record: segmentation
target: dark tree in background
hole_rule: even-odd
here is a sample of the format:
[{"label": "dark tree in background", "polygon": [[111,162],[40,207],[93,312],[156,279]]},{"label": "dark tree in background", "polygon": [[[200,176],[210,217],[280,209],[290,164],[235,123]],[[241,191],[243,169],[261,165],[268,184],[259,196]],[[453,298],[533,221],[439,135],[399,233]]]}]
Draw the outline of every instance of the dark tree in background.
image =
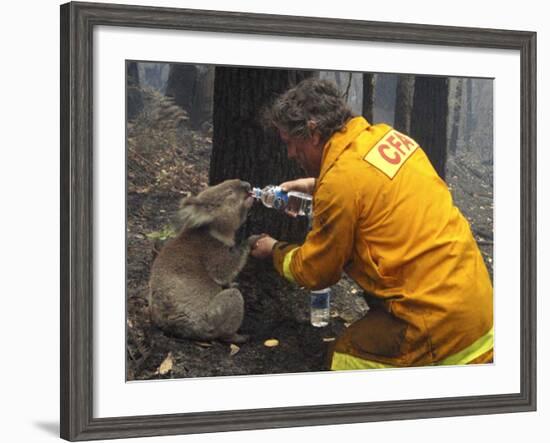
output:
[{"label": "dark tree in background", "polygon": [[471,136],[474,131],[475,127],[474,112],[473,108],[474,106],[474,95],[473,91],[474,83],[474,79],[468,78],[464,80],[466,84],[466,103],[465,126],[464,130],[465,136],[466,148],[470,151],[473,149],[472,144],[472,138]]},{"label": "dark tree in background", "polygon": [[212,87],[213,67],[202,65],[172,64],[170,68],[167,82],[165,95],[174,99],[175,103],[186,111],[189,116],[191,127],[196,130],[202,123],[208,119],[212,112]]},{"label": "dark tree in background", "polygon": [[170,69],[165,92],[166,96],[174,98],[175,103],[187,111],[190,111],[193,102],[194,88],[197,75],[197,65],[175,64],[170,65]]},{"label": "dark tree in background", "polygon": [[450,110],[452,110],[452,116],[450,132],[449,137],[449,150],[453,155],[456,154],[459,140],[459,135],[461,118],[462,108],[462,101],[463,79],[455,79],[455,87],[454,91],[453,98],[450,102]]},{"label": "dark tree in background", "polygon": [[[249,182],[252,186],[261,187],[270,184],[278,184],[304,175],[295,162],[288,159],[286,147],[281,141],[277,133],[264,130],[261,123],[261,110],[278,95],[314,73],[306,71],[247,68],[216,67],[215,74],[213,122],[214,126],[213,145],[210,168],[210,184],[214,185],[227,179],[238,178]],[[307,221],[302,219],[293,219],[284,214],[278,214],[274,210],[265,208],[260,204],[255,204],[245,228],[245,234],[265,232],[276,238],[291,241],[300,242],[304,239],[307,227]]]},{"label": "dark tree in background", "polygon": [[143,109],[143,99],[140,87],[139,75],[138,70],[137,62],[127,62],[126,66],[127,70],[127,118],[130,120],[135,118]]},{"label": "dark tree in background", "polygon": [[194,100],[194,104],[195,112],[192,113],[191,118],[191,123],[192,127],[197,128],[205,121],[211,121],[213,110],[214,80],[215,66],[200,65],[199,68],[199,73],[196,84],[196,88]]},{"label": "dark tree in background", "polygon": [[370,124],[374,124],[374,98],[375,94],[376,74],[364,73],[363,76],[363,103],[362,114]]},{"label": "dark tree in background", "polygon": [[396,94],[395,111],[394,126],[397,130],[406,134],[409,134],[411,129],[411,119],[413,103],[414,87],[415,77],[412,75],[398,75]]},{"label": "dark tree in background", "polygon": [[434,167],[442,179],[445,179],[447,136],[448,94],[448,78],[440,77],[417,76],[415,81],[413,106],[410,135],[415,139],[426,153]]}]

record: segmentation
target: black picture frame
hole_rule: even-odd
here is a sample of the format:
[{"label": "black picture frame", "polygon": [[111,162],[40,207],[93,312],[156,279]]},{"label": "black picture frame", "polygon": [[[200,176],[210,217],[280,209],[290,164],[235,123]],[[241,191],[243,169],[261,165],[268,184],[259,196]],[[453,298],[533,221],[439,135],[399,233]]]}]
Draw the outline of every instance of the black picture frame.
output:
[{"label": "black picture frame", "polygon": [[[70,441],[274,428],[469,415],[504,413],[536,410],[536,33],[532,32],[304,17],[88,3],[69,3],[61,6],[61,257],[61,393],[61,437]],[[92,80],[93,28],[100,25],[287,36],[455,46],[461,47],[509,49],[519,51],[521,68],[521,163],[520,167],[521,209],[520,305],[521,309],[520,393],[435,399],[410,400],[227,411],[217,411],[163,415],[93,418],[93,207]]]}]

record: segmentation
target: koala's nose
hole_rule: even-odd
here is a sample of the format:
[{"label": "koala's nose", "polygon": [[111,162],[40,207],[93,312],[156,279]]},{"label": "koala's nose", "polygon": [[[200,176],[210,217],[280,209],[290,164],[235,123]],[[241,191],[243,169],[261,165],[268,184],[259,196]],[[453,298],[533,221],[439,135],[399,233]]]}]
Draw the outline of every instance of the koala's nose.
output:
[{"label": "koala's nose", "polygon": [[243,189],[247,192],[249,192],[251,189],[251,184],[245,181],[241,181],[240,184]]}]

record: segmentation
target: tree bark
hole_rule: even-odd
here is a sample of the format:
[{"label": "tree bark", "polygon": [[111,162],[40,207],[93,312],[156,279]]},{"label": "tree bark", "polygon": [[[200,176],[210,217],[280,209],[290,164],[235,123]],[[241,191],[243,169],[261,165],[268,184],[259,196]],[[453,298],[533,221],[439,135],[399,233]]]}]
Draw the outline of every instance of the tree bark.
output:
[{"label": "tree bark", "polygon": [[137,62],[127,62],[126,69],[127,67],[127,119],[130,120],[135,119],[143,109],[143,99],[140,87],[139,75],[138,70]]},{"label": "tree bark", "polygon": [[[297,164],[287,158],[286,147],[275,132],[264,130],[260,120],[260,111],[278,95],[313,73],[305,71],[222,67],[215,68],[213,125],[214,123],[213,146],[210,168],[210,184],[214,185],[227,179],[238,178],[249,182],[252,186],[261,187],[270,184],[279,184],[285,181],[305,176]],[[304,241],[308,221],[301,218],[293,219],[272,209],[267,209],[257,202],[251,211],[244,229],[245,234],[265,232],[278,239],[296,242]]]},{"label": "tree bark", "polygon": [[465,127],[465,133],[464,137],[466,142],[468,151],[472,151],[473,134],[475,129],[474,110],[474,101],[473,84],[474,80],[470,78],[465,80],[467,89],[466,96],[466,104]]},{"label": "tree bark", "polygon": [[363,101],[362,114],[368,122],[372,124],[374,121],[374,101],[376,81],[376,74],[364,73],[363,76]]},{"label": "tree bark", "polygon": [[171,66],[166,88],[166,96],[174,98],[175,103],[182,108],[188,113],[190,124],[193,129],[197,129],[205,121],[209,120],[212,113],[213,77],[213,67],[204,65],[195,65],[175,64]]},{"label": "tree bark", "polygon": [[395,129],[406,134],[410,133],[411,125],[411,118],[413,105],[413,101],[415,77],[411,75],[399,75],[398,78],[396,92],[395,112],[394,125]]},{"label": "tree bark", "polygon": [[213,104],[214,74],[214,66],[207,66],[201,65],[197,67],[197,74],[189,114],[191,127],[194,129],[198,129],[202,123],[212,118]]},{"label": "tree bark", "polygon": [[426,153],[435,169],[442,179],[445,179],[448,102],[448,78],[438,77],[417,76],[415,82],[413,109],[411,120],[411,128],[410,135],[416,140]]},{"label": "tree bark", "polygon": [[165,95],[173,98],[175,103],[189,113],[192,107],[195,84],[197,77],[197,68],[195,65],[177,64],[170,65],[170,70],[167,82],[166,91]]},{"label": "tree bark", "polygon": [[453,116],[452,117],[451,129],[449,139],[449,150],[453,155],[456,154],[457,150],[462,109],[462,103],[463,79],[458,78],[456,81],[454,93],[454,98],[452,103],[450,103],[450,108],[452,107]]}]

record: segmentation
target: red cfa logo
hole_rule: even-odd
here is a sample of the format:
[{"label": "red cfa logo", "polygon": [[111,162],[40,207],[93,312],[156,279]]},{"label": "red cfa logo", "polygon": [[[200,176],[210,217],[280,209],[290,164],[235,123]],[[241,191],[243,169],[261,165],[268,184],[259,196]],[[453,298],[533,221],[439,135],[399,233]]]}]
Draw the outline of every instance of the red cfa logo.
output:
[{"label": "red cfa logo", "polygon": [[371,164],[387,175],[390,179],[394,177],[405,162],[419,146],[415,141],[403,134],[393,129],[392,129],[372,148],[363,159]]}]

